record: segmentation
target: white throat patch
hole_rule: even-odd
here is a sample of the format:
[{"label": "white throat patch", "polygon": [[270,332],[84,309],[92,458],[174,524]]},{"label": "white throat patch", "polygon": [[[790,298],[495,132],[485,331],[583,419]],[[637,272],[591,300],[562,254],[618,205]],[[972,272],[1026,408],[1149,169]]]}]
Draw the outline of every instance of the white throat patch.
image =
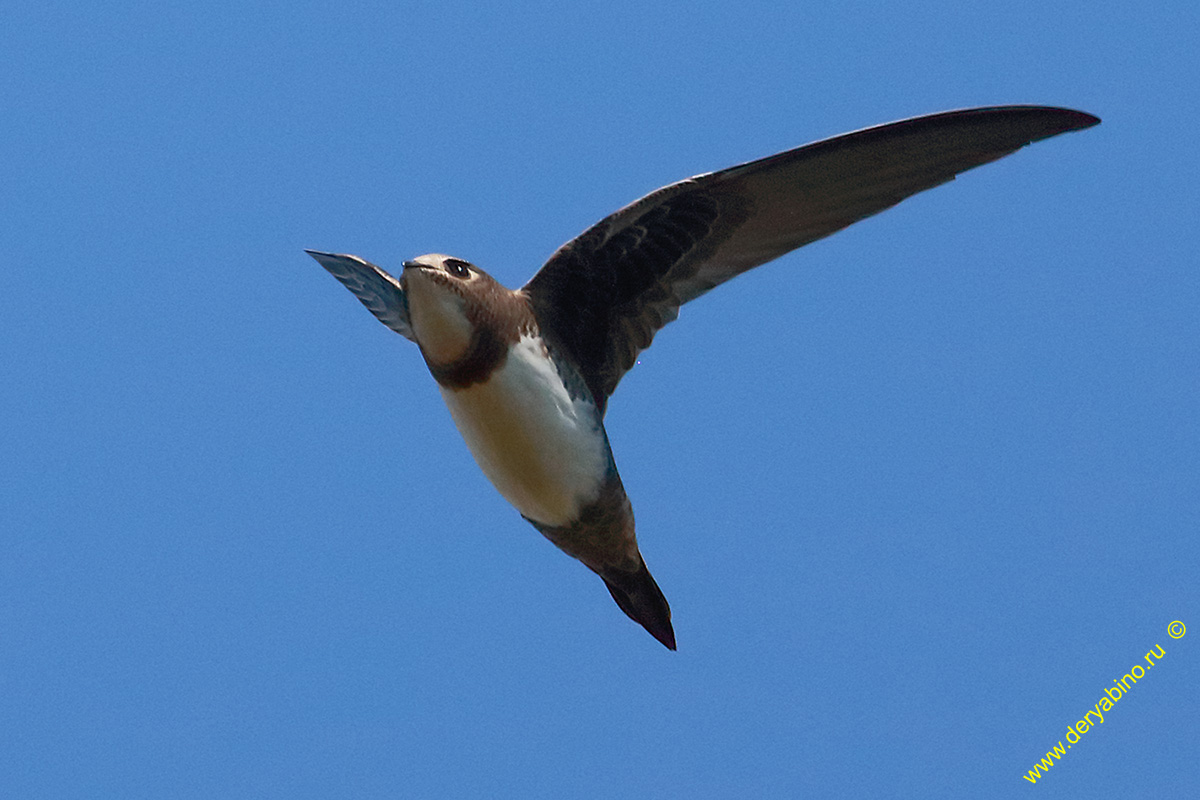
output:
[{"label": "white throat patch", "polygon": [[441,364],[451,364],[465,353],[471,341],[473,327],[467,316],[467,300],[458,293],[417,270],[406,278],[406,286],[410,319],[414,334],[422,349],[432,361]]}]

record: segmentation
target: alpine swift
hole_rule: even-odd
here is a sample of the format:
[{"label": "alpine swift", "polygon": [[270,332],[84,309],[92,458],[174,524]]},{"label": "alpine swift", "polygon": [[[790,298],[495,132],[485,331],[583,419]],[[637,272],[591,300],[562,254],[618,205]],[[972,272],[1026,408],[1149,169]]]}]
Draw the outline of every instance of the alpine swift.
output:
[{"label": "alpine swift", "polygon": [[1007,106],[968,109],[923,116],[861,130],[662,187],[598,222],[558,249],[523,288],[510,291],[468,260],[432,253],[405,262],[399,279],[357,256],[306,250],[361,301],[384,325],[416,343],[458,428],[482,471],[519,513],[555,545],[599,575],[621,610],[672,651],[676,646],[669,605],[643,560],[635,536],[634,516],[610,448],[603,421],[609,396],[660,328],[677,318],[680,306],[737,275],[888,208],[914,194],[953,180],[957,174],[1007,155],[1033,142],[1100,123],[1087,112],[1041,106]]}]

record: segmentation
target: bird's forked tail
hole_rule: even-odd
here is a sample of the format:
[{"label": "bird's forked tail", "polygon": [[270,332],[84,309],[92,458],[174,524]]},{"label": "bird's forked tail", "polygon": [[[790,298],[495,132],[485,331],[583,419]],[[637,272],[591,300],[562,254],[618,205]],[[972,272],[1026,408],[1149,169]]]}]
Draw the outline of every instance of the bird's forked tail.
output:
[{"label": "bird's forked tail", "polygon": [[637,570],[629,571],[610,567],[598,572],[616,603],[626,615],[641,625],[653,636],[671,651],[676,650],[675,636],[671,622],[671,612],[668,602],[643,561]]}]

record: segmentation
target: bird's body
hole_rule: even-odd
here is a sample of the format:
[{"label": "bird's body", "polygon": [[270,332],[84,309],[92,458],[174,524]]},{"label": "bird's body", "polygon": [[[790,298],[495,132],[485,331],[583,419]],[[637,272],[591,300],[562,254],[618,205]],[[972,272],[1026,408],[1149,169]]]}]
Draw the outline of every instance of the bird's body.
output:
[{"label": "bird's body", "polygon": [[585,392],[571,392],[539,336],[525,335],[512,346],[505,360],[487,380],[463,389],[441,388],[442,396],[457,426],[485,474],[505,498],[525,517],[550,525],[563,525],[576,518],[581,505],[597,496],[602,481],[613,463],[599,410]]},{"label": "bird's body", "polygon": [[453,418],[481,469],[506,499],[546,537],[600,575],[621,609],[669,648],[676,647],[669,606],[643,562],[636,540],[632,509],[613,460],[603,422],[608,397],[659,328],[677,317],[679,306],[740,273],[884,209],[917,192],[952,179],[958,172],[997,159],[1033,141],[1099,123],[1093,116],[1063,109],[1026,106],[976,109],[922,117],[860,131],[664,187],[608,217],[559,249],[524,288],[509,291],[471,263],[435,253],[406,262],[400,280],[356,256],[308,251],[386,325],[417,343]]}]

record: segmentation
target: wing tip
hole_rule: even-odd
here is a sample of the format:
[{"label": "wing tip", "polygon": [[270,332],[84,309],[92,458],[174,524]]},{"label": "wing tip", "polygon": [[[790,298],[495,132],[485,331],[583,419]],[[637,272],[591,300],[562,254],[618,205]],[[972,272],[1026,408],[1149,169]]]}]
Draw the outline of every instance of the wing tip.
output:
[{"label": "wing tip", "polygon": [[1088,112],[1064,107],[1037,105],[1004,105],[964,109],[931,116],[938,117],[952,117],[974,115],[982,117],[1007,117],[1014,122],[1018,119],[1024,120],[1023,126],[1030,136],[1029,144],[1061,134],[1097,126],[1102,121],[1099,117]]},{"label": "wing tip", "polygon": [[344,254],[342,254],[305,248],[303,251],[323,266],[328,262],[339,262],[354,258]]},{"label": "wing tip", "polygon": [[1050,136],[1062,133],[1090,128],[1099,124],[1103,121],[1097,116],[1088,112],[1062,107],[1032,106],[1028,107],[1033,111],[1046,116],[1048,123],[1053,121],[1054,125],[1047,125],[1053,130],[1045,135]]}]

